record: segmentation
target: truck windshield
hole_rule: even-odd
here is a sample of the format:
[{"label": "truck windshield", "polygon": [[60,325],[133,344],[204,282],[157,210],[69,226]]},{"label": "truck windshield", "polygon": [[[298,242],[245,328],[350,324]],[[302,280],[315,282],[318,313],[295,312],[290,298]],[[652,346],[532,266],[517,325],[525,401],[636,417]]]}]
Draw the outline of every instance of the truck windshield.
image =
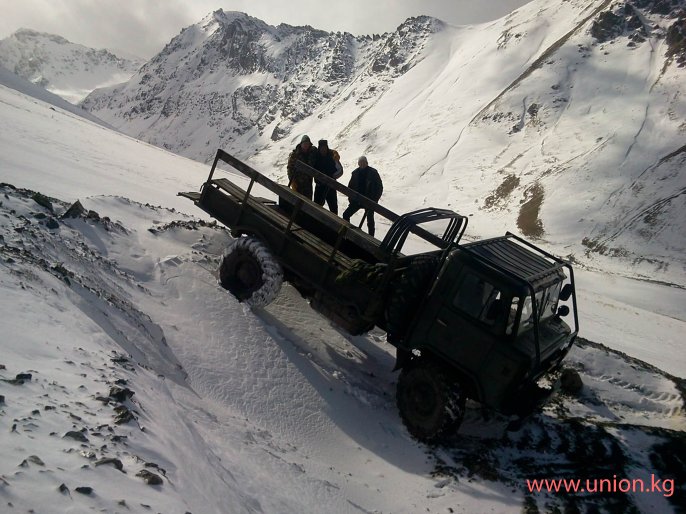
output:
[{"label": "truck windshield", "polygon": [[[537,291],[535,294],[538,311],[538,316],[539,322],[550,317],[556,312],[561,285],[563,283],[559,282],[547,288]],[[524,296],[522,308],[521,320],[516,334],[520,334],[533,326],[534,322],[531,295]],[[515,323],[517,310],[520,301],[520,297],[514,297],[512,303],[506,331],[507,334],[511,334]]]}]

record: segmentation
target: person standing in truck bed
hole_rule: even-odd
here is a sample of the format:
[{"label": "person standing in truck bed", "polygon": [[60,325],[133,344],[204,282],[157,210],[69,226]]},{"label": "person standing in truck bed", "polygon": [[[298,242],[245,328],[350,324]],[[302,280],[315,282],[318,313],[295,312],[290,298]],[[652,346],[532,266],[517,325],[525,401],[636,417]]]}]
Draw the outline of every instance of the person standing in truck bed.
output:
[{"label": "person standing in truck bed", "polygon": [[313,194],[312,177],[306,174],[302,173],[295,169],[295,165],[297,161],[301,161],[310,166],[313,166],[317,151],[312,145],[310,139],[307,135],[303,135],[300,142],[291,153],[288,160],[287,169],[289,183],[289,187],[312,201]]},{"label": "person standing in truck bed", "polygon": [[[377,170],[369,166],[366,156],[361,156],[358,160],[358,168],[353,171],[348,187],[377,203],[383,192],[383,183]],[[347,209],[343,212],[343,217],[346,221],[350,221],[351,216],[363,207],[358,203],[351,199],[350,204]],[[371,236],[374,236],[375,231],[374,212],[372,209],[365,209],[365,217],[367,221],[368,231]]]},{"label": "person standing in truck bed", "polygon": [[[318,143],[318,149],[315,153],[314,164],[315,169],[335,180],[339,175],[337,173],[338,170],[336,162],[334,150],[329,149],[327,140],[321,139]],[[314,202],[323,206],[326,201],[331,212],[337,215],[338,211],[337,193],[335,189],[325,184],[319,182],[315,179]]]}]

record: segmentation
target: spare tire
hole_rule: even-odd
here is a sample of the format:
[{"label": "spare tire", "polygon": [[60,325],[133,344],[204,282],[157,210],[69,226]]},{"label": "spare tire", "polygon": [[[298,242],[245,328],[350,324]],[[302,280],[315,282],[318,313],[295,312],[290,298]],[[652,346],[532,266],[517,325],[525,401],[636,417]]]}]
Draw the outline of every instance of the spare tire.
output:
[{"label": "spare tire", "polygon": [[246,303],[252,307],[264,307],[273,301],[279,293],[283,280],[283,272],[281,266],[266,246],[256,238],[250,237],[240,237],[233,241],[224,255],[218,271],[218,280],[221,286],[229,291],[241,302]]}]

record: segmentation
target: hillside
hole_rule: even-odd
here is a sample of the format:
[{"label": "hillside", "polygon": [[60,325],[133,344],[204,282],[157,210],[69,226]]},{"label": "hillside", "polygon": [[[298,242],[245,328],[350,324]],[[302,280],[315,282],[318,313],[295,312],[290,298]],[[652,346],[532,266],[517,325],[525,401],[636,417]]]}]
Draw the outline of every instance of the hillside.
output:
[{"label": "hillside", "polygon": [[[584,390],[577,398],[558,393],[551,404],[508,431],[510,419],[470,403],[464,425],[449,444],[428,447],[409,437],[395,409],[392,349],[378,330],[360,337],[349,337],[314,312],[288,284],[268,310],[248,310],[218,286],[213,272],[231,236],[175,192],[197,189],[206,177],[207,167],[109,130],[15,90],[0,86],[0,115],[13,130],[0,130],[0,306],[4,341],[0,367],[0,427],[8,444],[0,446],[0,500],[10,511],[59,512],[193,512],[212,513],[333,512],[533,512],[553,509],[583,512],[680,512],[684,507],[683,463],[673,456],[683,455],[684,409],[684,355],[679,350],[684,329],[684,290],[578,269],[582,339],[565,361],[582,375]],[[527,491],[527,478],[609,478],[650,481],[653,474],[666,488],[648,494],[560,494]],[[64,215],[78,198],[85,210]],[[607,346],[588,341],[602,335]]]},{"label": "hillside", "polygon": [[[359,154],[367,154],[389,184],[384,201],[401,212],[427,205],[448,206],[479,219],[479,235],[494,235],[510,229],[553,245],[558,252],[587,266],[626,273],[632,276],[684,285],[686,242],[682,228],[686,222],[684,161],[686,104],[681,93],[684,75],[684,1],[536,1],[497,21],[478,26],[455,27],[425,16],[408,20],[393,33],[366,37],[328,33],[308,27],[272,26],[243,14],[218,11],[184,30],[124,85],[94,92],[83,102],[86,108],[128,134],[200,161],[210,160],[218,146],[238,154],[273,176],[284,179],[286,157],[302,133],[327,138],[340,151],[349,172]],[[430,195],[417,194],[428,186]]]}]

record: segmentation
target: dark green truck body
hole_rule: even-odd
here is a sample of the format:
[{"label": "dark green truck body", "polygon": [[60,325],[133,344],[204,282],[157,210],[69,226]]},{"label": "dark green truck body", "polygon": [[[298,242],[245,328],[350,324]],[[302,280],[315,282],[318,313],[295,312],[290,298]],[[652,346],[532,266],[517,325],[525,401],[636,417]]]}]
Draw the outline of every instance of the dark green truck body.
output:
[{"label": "dark green truck body", "polygon": [[[559,364],[571,347],[578,332],[578,317],[572,265],[512,234],[465,244],[459,243],[468,219],[449,210],[424,209],[400,216],[301,163],[298,168],[393,223],[382,242],[283,185],[279,185],[231,155],[219,149],[209,177],[199,193],[180,193],[229,228],[234,236],[249,235],[261,240],[283,267],[285,278],[309,298],[313,307],[353,335],[377,326],[390,333],[393,329],[388,307],[394,300],[394,292],[420,258],[433,264],[426,283],[413,298],[401,333],[388,339],[398,350],[398,367],[403,367],[420,358],[431,357],[457,379],[469,397],[496,409],[507,410],[511,399]],[[219,162],[228,164],[250,179],[246,188],[227,178],[213,178]],[[402,251],[407,238],[411,233],[433,246],[431,250],[411,257]],[[421,225],[442,220],[447,226],[442,235],[432,234]],[[251,194],[256,183],[272,193],[275,198],[265,199]],[[572,312],[573,329],[561,318]],[[561,294],[571,307],[558,308]]]}]

